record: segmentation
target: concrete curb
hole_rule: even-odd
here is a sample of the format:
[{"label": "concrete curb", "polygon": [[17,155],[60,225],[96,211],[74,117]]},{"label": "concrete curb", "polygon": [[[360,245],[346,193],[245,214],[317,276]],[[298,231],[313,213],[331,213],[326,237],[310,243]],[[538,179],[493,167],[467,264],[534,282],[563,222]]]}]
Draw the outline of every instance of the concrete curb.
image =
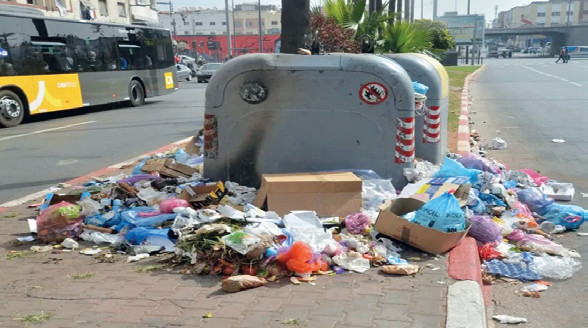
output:
[{"label": "concrete curb", "polygon": [[463,155],[471,152],[470,139],[469,116],[469,109],[470,105],[469,94],[469,86],[470,80],[474,79],[485,67],[484,65],[472,73],[468,75],[465,79],[461,97],[460,111],[458,131],[458,137],[457,150],[458,154]]},{"label": "concrete curb", "polygon": [[[461,244],[452,249],[449,254],[448,272],[451,277],[459,281],[449,286],[448,295],[447,317],[446,328],[488,327],[486,316],[487,307],[491,307],[491,286],[484,286],[482,282],[481,265],[476,240],[471,237],[465,237]],[[459,122],[457,151],[461,156],[471,152],[469,120],[469,110],[471,103],[469,97],[470,81],[476,77],[486,66],[482,66],[466,77],[462,91]]]},{"label": "concrete curb", "polygon": [[[107,167],[70,180],[64,182],[60,185],[67,186],[77,185],[89,181],[94,177],[96,177],[109,174],[121,169],[122,167],[133,164],[145,158],[157,153],[162,153],[187,142],[193,138],[189,137],[159,148],[155,150],[136,157]],[[7,208],[23,204],[29,201],[41,198],[48,193],[52,191],[48,188],[20,198],[1,204],[0,205],[0,212],[5,211]]]}]

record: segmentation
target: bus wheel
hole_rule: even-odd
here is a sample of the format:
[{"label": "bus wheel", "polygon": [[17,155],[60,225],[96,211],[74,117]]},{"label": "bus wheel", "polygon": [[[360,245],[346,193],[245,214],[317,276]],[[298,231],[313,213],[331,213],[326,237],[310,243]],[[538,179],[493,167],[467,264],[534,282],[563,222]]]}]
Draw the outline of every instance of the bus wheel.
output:
[{"label": "bus wheel", "polygon": [[22,121],[25,115],[25,111],[21,100],[19,96],[13,92],[9,90],[0,90],[0,126],[7,127],[13,127],[19,125]]},{"label": "bus wheel", "polygon": [[129,85],[129,91],[130,101],[131,105],[135,107],[140,106],[144,104],[145,100],[144,90],[140,82],[136,81],[137,80],[132,80]]}]

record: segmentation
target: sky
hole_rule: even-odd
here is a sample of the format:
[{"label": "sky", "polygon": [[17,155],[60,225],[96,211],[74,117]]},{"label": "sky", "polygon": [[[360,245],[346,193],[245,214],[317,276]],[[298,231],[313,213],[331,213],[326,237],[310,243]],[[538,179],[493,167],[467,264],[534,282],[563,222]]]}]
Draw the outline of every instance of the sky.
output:
[{"label": "sky", "polygon": [[[498,5],[498,12],[508,10],[516,6],[526,5],[532,2],[532,0],[470,0],[470,14],[485,14],[487,22],[495,18],[495,12],[494,7]],[[219,9],[225,9],[225,0],[172,0],[175,10],[185,7],[196,7],[209,8],[216,7]],[[444,12],[451,11],[458,11],[458,15],[467,14],[467,6],[468,0],[438,0],[438,15],[441,16]],[[433,15],[433,0],[420,0],[415,0],[415,18],[421,18],[420,11],[422,1],[423,5],[423,17],[431,19]],[[234,4],[251,3],[257,3],[258,0],[229,0],[229,7],[233,1]],[[261,4],[271,4],[281,6],[282,0],[261,0]],[[323,0],[311,0],[311,5],[320,5]],[[167,6],[163,5],[159,5],[160,10],[166,10]],[[548,0],[535,0],[539,2]]]}]

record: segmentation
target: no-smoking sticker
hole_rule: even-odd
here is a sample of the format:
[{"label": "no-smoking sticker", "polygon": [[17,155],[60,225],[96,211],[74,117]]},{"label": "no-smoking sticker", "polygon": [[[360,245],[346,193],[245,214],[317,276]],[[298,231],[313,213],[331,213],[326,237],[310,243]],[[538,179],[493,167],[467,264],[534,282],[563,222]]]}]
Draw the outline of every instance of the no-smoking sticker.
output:
[{"label": "no-smoking sticker", "polygon": [[359,96],[361,100],[365,103],[372,105],[376,105],[381,103],[386,100],[388,95],[388,91],[384,85],[380,83],[376,82],[370,82],[361,86],[359,90]]}]

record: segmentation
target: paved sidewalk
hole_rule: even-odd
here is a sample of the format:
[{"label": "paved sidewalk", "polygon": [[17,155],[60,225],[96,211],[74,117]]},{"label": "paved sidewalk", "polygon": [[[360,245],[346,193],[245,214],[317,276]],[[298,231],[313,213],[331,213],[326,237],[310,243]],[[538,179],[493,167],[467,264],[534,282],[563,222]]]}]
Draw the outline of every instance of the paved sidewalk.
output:
[{"label": "paved sidewalk", "polygon": [[[437,258],[407,246],[402,255],[407,258],[419,257],[408,261],[424,266],[422,272],[413,277],[383,275],[374,267],[364,274],[350,273],[333,276],[319,276],[314,286],[309,284],[293,285],[286,279],[270,283],[265,287],[229,294],[220,291],[220,277],[185,275],[180,273],[181,266],[149,272],[137,272],[138,268],[156,264],[157,258],[150,258],[137,263],[126,263],[127,255],[117,254],[115,263],[100,263],[93,257],[74,252],[55,252],[35,253],[20,258],[8,259],[9,250],[26,251],[33,245],[43,245],[38,241],[19,246],[14,245],[16,237],[28,234],[27,218],[33,218],[36,212],[22,205],[0,213],[0,245],[5,255],[0,256],[0,275],[2,279],[0,286],[0,327],[257,327],[445,327],[447,287],[453,280],[447,276],[447,255]],[[50,319],[37,325],[25,324],[17,319],[40,311],[51,313]],[[85,279],[74,279],[74,274],[93,273],[92,277]],[[212,311],[212,319],[202,317]],[[81,246],[92,246],[82,241]]]}]

